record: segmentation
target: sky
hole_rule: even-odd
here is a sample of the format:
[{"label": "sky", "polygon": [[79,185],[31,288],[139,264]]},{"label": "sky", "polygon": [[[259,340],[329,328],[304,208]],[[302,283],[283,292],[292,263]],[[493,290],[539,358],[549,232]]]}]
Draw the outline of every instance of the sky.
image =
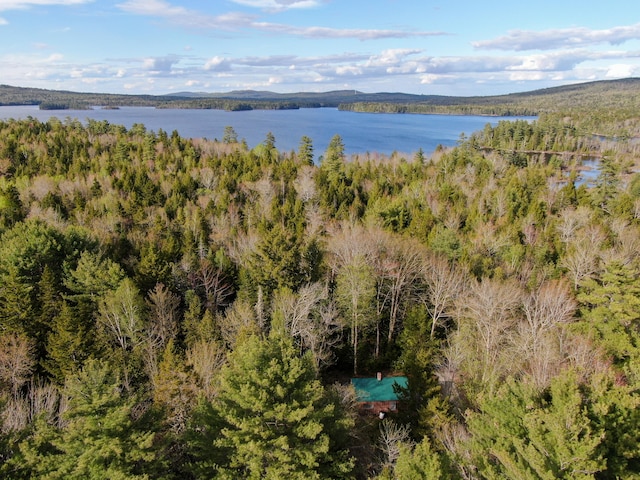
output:
[{"label": "sky", "polygon": [[0,84],[84,92],[140,94],[164,94],[178,92],[226,92],[234,90],[266,90],[283,93],[346,90],[464,96],[505,94],[591,81],[640,76],[640,7],[637,0],[612,0],[592,3],[570,0],[503,1],[497,0],[155,0],[0,0]]}]

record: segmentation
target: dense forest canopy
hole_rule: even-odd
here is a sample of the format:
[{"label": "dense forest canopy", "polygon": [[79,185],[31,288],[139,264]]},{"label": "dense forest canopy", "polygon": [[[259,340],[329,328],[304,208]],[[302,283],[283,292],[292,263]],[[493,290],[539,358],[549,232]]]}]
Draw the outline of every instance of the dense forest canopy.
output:
[{"label": "dense forest canopy", "polygon": [[[534,122],[501,122],[461,139],[457,147],[411,157],[345,156],[343,140],[336,134],[318,165],[313,164],[313,139],[302,137],[298,152],[280,152],[272,134],[251,150],[227,127],[222,142],[181,138],[176,132],[150,131],[138,123],[129,129],[103,121],[0,120],[0,472],[4,478],[176,478],[589,479],[637,478],[640,473],[640,145],[632,132],[639,119],[623,109],[547,113]],[[382,420],[360,414],[348,378],[378,372],[406,374],[409,383],[400,410]],[[598,159],[598,175],[593,183],[581,182],[584,158]]]}]

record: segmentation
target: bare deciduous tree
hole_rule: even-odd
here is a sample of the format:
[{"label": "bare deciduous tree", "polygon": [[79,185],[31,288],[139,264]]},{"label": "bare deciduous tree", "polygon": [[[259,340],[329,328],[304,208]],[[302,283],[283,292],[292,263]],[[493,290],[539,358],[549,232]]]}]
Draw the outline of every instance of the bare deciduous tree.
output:
[{"label": "bare deciduous tree", "polygon": [[521,327],[532,352],[536,352],[545,335],[559,325],[569,322],[575,312],[577,304],[566,283],[561,280],[551,280],[544,283],[535,291],[525,297],[523,303],[524,321]]},{"label": "bare deciduous tree", "polygon": [[316,184],[315,179],[316,167],[310,166],[304,166],[299,169],[297,177],[294,182],[294,188],[295,188],[299,198],[305,203],[316,197]]},{"label": "bare deciduous tree", "polygon": [[28,384],[28,389],[25,395],[16,395],[9,399],[2,410],[0,423],[3,433],[7,433],[13,431],[19,431],[25,428],[39,416],[43,416],[49,424],[54,424],[60,421],[60,416],[62,405],[62,398],[57,387],[49,383],[42,381],[33,380]]},{"label": "bare deciduous tree", "polygon": [[561,261],[562,266],[567,269],[573,283],[573,287],[577,290],[582,281],[591,277],[597,270],[599,252],[586,242],[578,242],[573,245]]},{"label": "bare deciduous tree", "polygon": [[212,401],[216,391],[214,381],[215,376],[226,362],[226,352],[222,345],[215,341],[197,341],[186,353],[187,364],[191,366],[197,377],[200,383],[206,398]]},{"label": "bare deciduous tree", "polygon": [[301,348],[310,350],[318,369],[331,363],[334,348],[342,341],[340,333],[344,327],[335,303],[329,301],[327,287],[319,282],[302,286],[297,294],[290,292],[279,292],[273,302],[273,310],[282,314],[286,328],[294,338],[300,342]]},{"label": "bare deciduous tree", "polygon": [[424,260],[427,254],[425,247],[417,241],[400,237],[394,237],[388,234],[381,235],[383,251],[378,262],[379,276],[383,283],[378,288],[384,299],[384,304],[388,305],[389,317],[387,340],[391,342],[401,315],[401,311],[406,299],[412,297],[417,290],[419,280],[423,271]]},{"label": "bare deciduous tree", "polygon": [[500,370],[498,359],[510,342],[512,331],[517,319],[516,314],[521,302],[522,292],[519,286],[513,281],[504,282],[491,279],[482,279],[484,280],[471,282],[468,289],[458,299],[462,320],[466,321],[478,338],[479,359],[481,372],[480,381],[484,384],[489,384]]},{"label": "bare deciduous tree", "polygon": [[592,213],[590,209],[586,207],[579,207],[576,209],[565,209],[560,214],[560,221],[557,228],[560,234],[560,238],[562,242],[567,243],[571,242],[571,241],[579,230],[588,224],[590,217]]},{"label": "bare deciduous tree", "polygon": [[193,289],[201,293],[205,299],[205,305],[210,311],[215,312],[220,308],[229,305],[229,299],[233,293],[233,288],[231,282],[227,279],[223,270],[215,265],[208,258],[202,258],[199,262],[199,266],[196,271],[189,274],[189,279]]},{"label": "bare deciduous tree", "polygon": [[178,330],[178,309],[180,305],[180,297],[172,292],[166,287],[162,283],[158,283],[148,295],[147,304],[149,308],[149,317],[147,333],[153,344],[159,348],[163,348],[170,339],[174,338]]},{"label": "bare deciduous tree", "polygon": [[161,283],[158,283],[148,295],[146,302],[148,307],[149,314],[147,323],[144,334],[145,338],[144,353],[144,359],[148,374],[152,378],[157,374],[158,358],[159,354],[163,351],[169,340],[174,339],[178,331],[178,309],[180,305],[180,300],[179,296],[173,293]]},{"label": "bare deciduous tree", "polygon": [[459,270],[444,257],[433,255],[424,257],[422,265],[422,276],[424,280],[424,293],[420,295],[420,299],[427,309],[429,313],[431,321],[431,328],[430,335],[433,339],[437,328],[443,319],[449,316],[449,311],[455,306],[455,302],[457,297],[463,288],[464,282],[464,277]]},{"label": "bare deciduous tree", "polygon": [[225,311],[224,315],[219,315],[216,319],[220,328],[220,332],[224,342],[230,347],[234,347],[238,338],[242,333],[255,332],[261,331],[261,327],[258,323],[255,308],[249,302],[243,301],[236,301],[230,308]]},{"label": "bare deciduous tree", "polygon": [[391,419],[384,419],[380,424],[380,434],[378,444],[378,448],[381,452],[382,457],[381,466],[384,469],[393,470],[400,455],[401,447],[407,445],[411,446],[413,442],[411,441],[410,428],[406,425],[399,425]]},{"label": "bare deciduous tree", "polygon": [[25,335],[13,333],[8,333],[0,336],[0,380],[7,388],[12,395],[16,397],[20,388],[28,381],[35,365],[34,350],[33,342]]},{"label": "bare deciduous tree", "polygon": [[363,257],[355,257],[351,262],[343,266],[338,273],[336,285],[336,299],[344,311],[347,320],[351,328],[350,338],[353,349],[354,375],[357,374],[359,343],[361,333],[365,327],[373,323],[375,311],[372,307],[375,301],[376,289],[376,283],[372,268]]}]

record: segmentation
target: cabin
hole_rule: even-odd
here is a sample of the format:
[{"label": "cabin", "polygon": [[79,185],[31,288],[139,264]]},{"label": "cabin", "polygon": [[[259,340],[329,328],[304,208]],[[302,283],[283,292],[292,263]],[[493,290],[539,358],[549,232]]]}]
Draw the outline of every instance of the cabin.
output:
[{"label": "cabin", "polygon": [[394,387],[396,385],[406,389],[408,384],[407,377],[401,376],[394,376],[384,377],[379,372],[376,377],[353,378],[351,382],[355,389],[356,393],[356,399],[360,409],[363,413],[367,413],[378,416],[382,418],[388,413],[392,413],[398,410],[400,401],[399,395]]}]

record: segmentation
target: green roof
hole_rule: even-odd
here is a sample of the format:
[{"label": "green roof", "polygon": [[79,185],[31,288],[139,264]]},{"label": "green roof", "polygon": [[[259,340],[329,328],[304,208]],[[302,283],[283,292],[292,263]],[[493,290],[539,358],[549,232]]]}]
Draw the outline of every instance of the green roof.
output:
[{"label": "green roof", "polygon": [[394,377],[383,377],[380,381],[375,378],[353,378],[351,381],[355,388],[356,392],[357,401],[362,402],[391,401],[399,400],[398,394],[394,390],[394,383],[404,388],[408,386],[407,377],[399,376]]}]

